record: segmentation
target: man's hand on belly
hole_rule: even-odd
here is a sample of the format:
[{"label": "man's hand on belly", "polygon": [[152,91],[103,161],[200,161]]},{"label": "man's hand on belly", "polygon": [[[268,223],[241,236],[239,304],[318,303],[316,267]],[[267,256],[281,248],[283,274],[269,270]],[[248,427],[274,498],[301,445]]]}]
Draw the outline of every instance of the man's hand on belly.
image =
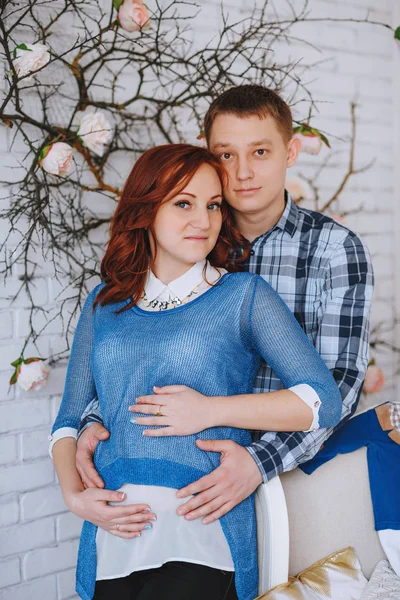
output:
[{"label": "man's hand on belly", "polygon": [[110,434],[100,423],[94,423],[84,431],[78,440],[77,444],[76,461],[76,466],[83,483],[86,488],[94,488],[92,487],[104,488],[104,483],[95,468],[93,461],[93,456],[98,443],[109,438]]},{"label": "man's hand on belly", "polygon": [[206,524],[215,521],[228,512],[252,493],[262,482],[262,476],[253,458],[245,448],[230,440],[196,440],[198,447],[205,451],[220,452],[221,456],[220,465],[214,471],[182,489],[177,492],[178,498],[184,498],[196,494],[193,498],[187,501],[177,510],[177,514],[191,520],[203,517],[202,522]]}]

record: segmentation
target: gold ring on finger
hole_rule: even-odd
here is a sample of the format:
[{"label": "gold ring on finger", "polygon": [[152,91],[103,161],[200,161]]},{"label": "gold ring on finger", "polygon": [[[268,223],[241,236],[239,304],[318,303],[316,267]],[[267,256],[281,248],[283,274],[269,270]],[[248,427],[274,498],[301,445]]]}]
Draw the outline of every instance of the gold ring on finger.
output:
[{"label": "gold ring on finger", "polygon": [[155,416],[157,416],[158,417],[163,416],[161,412],[161,410],[162,404],[161,406],[160,404],[157,412]]}]

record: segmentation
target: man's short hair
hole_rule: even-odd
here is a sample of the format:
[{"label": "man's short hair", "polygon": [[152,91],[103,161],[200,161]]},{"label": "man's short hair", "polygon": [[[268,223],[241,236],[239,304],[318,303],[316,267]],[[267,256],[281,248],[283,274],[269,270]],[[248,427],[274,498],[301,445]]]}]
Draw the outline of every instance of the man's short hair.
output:
[{"label": "man's short hair", "polygon": [[293,134],[293,123],[291,110],[288,104],[274,91],[261,85],[248,84],[233,87],[227,90],[217,97],[211,104],[205,116],[204,127],[207,143],[209,143],[212,126],[217,116],[221,114],[232,114],[239,117],[244,117],[256,115],[261,118],[265,118],[269,115],[274,119],[285,143],[289,142]]}]

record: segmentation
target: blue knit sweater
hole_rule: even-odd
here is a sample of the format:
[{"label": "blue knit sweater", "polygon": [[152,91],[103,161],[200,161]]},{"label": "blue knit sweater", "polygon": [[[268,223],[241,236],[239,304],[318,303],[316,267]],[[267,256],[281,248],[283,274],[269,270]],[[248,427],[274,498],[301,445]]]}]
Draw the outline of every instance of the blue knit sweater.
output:
[{"label": "blue knit sweater", "polygon": [[[248,431],[231,427],[214,427],[195,435],[154,438],[142,436],[142,427],[130,425],[128,408],[139,395],[152,394],[152,385],[184,384],[208,396],[251,393],[255,376],[263,359],[271,366],[286,387],[307,382],[321,398],[320,427],[334,426],[338,421],[341,411],[341,398],[336,383],[327,368],[287,307],[270,285],[259,276],[247,273],[224,274],[216,285],[191,302],[169,311],[149,312],[135,306],[120,314],[115,312],[129,301],[98,307],[92,312],[94,300],[101,286],[94,289],[87,298],[76,331],[69,364],[63,400],[52,431],[62,427],[78,428],[84,408],[94,396],[98,396],[105,426],[111,433],[109,440],[99,443],[95,453],[95,464],[108,489],[117,489],[125,483],[181,488],[209,473],[219,465],[220,454],[201,451],[195,444],[196,439],[230,439],[243,446],[251,445],[251,437]],[[253,600],[257,595],[258,580],[254,499],[253,494],[219,520],[230,547],[235,569],[235,584],[239,600]],[[82,531],[77,570],[77,593],[85,600],[92,600],[96,578],[96,526],[85,521]]]}]

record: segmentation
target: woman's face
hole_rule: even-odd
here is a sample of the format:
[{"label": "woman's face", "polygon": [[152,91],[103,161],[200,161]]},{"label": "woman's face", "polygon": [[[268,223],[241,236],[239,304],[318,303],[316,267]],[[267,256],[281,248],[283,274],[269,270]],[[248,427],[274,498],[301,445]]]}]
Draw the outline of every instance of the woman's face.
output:
[{"label": "woman's face", "polygon": [[222,199],[222,190],[219,178],[214,169],[209,164],[203,164],[197,171],[188,184],[180,193],[161,205],[157,213],[153,226],[156,242],[150,232],[150,242],[153,250],[155,242],[157,249],[155,267],[156,276],[160,277],[161,271],[167,267],[169,273],[173,272],[177,277],[197,262],[206,258],[216,244],[222,223],[221,207]]}]

